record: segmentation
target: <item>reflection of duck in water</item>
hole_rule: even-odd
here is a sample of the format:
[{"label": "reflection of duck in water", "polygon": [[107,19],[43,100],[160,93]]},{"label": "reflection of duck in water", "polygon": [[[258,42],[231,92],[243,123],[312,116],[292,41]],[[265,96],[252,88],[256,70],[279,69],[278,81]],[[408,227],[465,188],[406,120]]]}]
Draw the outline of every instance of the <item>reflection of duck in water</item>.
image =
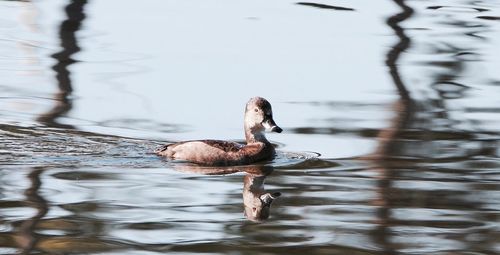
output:
[{"label": "reflection of duck in water", "polygon": [[277,126],[273,119],[271,105],[266,99],[259,97],[255,97],[250,99],[246,106],[245,112],[244,123],[245,135],[247,144],[245,145],[229,141],[211,140],[205,140],[187,141],[166,145],[155,151],[158,155],[167,157],[173,159],[186,160],[194,163],[206,165],[239,165],[248,164],[272,158],[275,154],[275,150],[272,144],[265,137],[264,132],[266,129],[273,132],[282,132],[281,128]]},{"label": "reflection of duck in water", "polygon": [[210,175],[230,174],[240,172],[245,172],[243,190],[244,215],[250,220],[255,221],[261,221],[267,219],[270,214],[270,206],[275,199],[282,194],[279,192],[269,193],[265,191],[264,186],[265,178],[272,173],[273,169],[272,167],[258,166],[252,166],[233,168],[223,168],[201,167],[185,165],[177,165],[173,168],[178,171]]},{"label": "reflection of duck in water", "polygon": [[245,216],[250,220],[255,221],[259,221],[264,220],[268,218],[270,214],[270,209],[272,202],[282,194],[279,192],[270,193],[265,191],[264,184],[265,178],[273,171],[271,167],[268,171],[261,171],[259,173],[252,171],[254,173],[247,172],[244,178],[243,194],[244,210]]}]

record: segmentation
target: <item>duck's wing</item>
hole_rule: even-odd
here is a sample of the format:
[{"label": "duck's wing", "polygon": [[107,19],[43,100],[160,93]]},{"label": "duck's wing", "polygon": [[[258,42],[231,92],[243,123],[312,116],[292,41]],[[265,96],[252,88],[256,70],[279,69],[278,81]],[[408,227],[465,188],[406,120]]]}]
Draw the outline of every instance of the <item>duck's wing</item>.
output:
[{"label": "duck's wing", "polygon": [[212,147],[222,150],[226,152],[238,152],[243,146],[244,145],[234,142],[230,141],[214,140],[200,140],[200,142],[202,142]]}]

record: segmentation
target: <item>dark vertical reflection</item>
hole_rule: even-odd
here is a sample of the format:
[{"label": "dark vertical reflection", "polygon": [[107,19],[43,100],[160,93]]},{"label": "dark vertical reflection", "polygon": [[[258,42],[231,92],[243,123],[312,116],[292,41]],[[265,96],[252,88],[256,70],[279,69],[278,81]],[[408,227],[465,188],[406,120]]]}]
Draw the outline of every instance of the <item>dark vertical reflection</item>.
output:
[{"label": "dark vertical reflection", "polygon": [[[469,89],[468,80],[478,78],[473,75],[467,77],[467,67],[472,64],[469,58],[463,56],[480,56],[481,51],[477,45],[463,45],[462,39],[471,33],[466,27],[467,22],[460,20],[468,17],[458,17],[458,21],[446,15],[445,25],[465,33],[456,33],[456,39],[444,33],[426,41],[424,45],[430,45],[434,53],[440,56],[437,62],[434,55],[431,61],[422,62],[425,66],[433,67],[423,80],[430,80],[429,87],[418,88],[425,90],[433,89],[438,98],[428,98],[418,103],[412,100],[411,95],[400,72],[401,67],[397,64],[403,54],[411,45],[411,41],[400,24],[412,17],[413,11],[404,0],[392,0],[400,7],[402,11],[388,18],[387,23],[393,30],[399,40],[387,54],[386,63],[401,98],[395,104],[396,114],[387,127],[378,134],[379,146],[370,159],[377,174],[377,197],[371,201],[377,208],[377,227],[370,236],[383,250],[383,254],[393,254],[404,253],[397,248],[405,248],[405,241],[418,247],[420,240],[408,240],[412,236],[417,236],[418,228],[435,228],[447,233],[424,245],[437,246],[441,240],[458,242],[465,247],[460,250],[494,253],[496,247],[492,244],[497,237],[491,233],[490,226],[478,231],[477,226],[486,226],[490,220],[483,216],[491,209],[493,197],[487,193],[492,190],[479,184],[489,177],[481,176],[482,167],[488,168],[483,160],[497,161],[497,156],[490,140],[477,137],[489,137],[492,133],[463,129],[453,125],[458,121],[470,121],[457,119],[448,113],[446,105],[448,99],[465,99],[469,96],[464,92]],[[449,221],[455,229],[451,230],[433,218],[421,220],[393,214],[399,208],[410,210],[419,209],[455,210],[470,219],[461,223]],[[448,190],[428,187],[420,190],[400,185],[410,171],[412,183],[419,185],[419,180],[434,180],[440,182],[448,182],[459,187]],[[406,227],[414,227],[415,233],[394,233],[394,229],[401,226]],[[440,23],[433,23],[432,31],[439,31]],[[469,235],[477,236],[474,240],[460,237]],[[434,173],[439,173],[439,177],[427,177]],[[470,194],[478,195],[471,200]],[[432,231],[427,231],[427,235],[432,236]],[[495,132],[493,140],[498,137]],[[404,237],[398,240],[394,237]]]},{"label": "dark vertical reflection", "polygon": [[72,109],[72,102],[70,96],[73,90],[72,86],[71,73],[69,70],[69,66],[76,62],[72,57],[73,55],[81,50],[78,44],[76,36],[77,31],[80,29],[82,22],[85,18],[84,7],[88,0],[71,0],[65,9],[67,19],[62,22],[59,29],[59,37],[61,41],[61,46],[62,50],[52,55],[52,56],[57,62],[52,68],[56,73],[56,79],[58,83],[58,90],[55,96],[56,104],[50,111],[40,116],[37,120],[44,124],[53,127],[70,128],[74,128],[70,125],[61,124],[57,122],[57,118],[63,116]]},{"label": "dark vertical reflection", "polygon": [[42,183],[40,177],[44,170],[43,168],[39,168],[32,171],[28,176],[31,183],[30,187],[25,191],[26,201],[31,207],[36,209],[36,213],[33,217],[26,221],[22,222],[19,228],[18,235],[16,235],[16,242],[20,250],[20,254],[31,254],[37,243],[39,239],[35,231],[37,225],[40,221],[47,213],[49,209],[47,202],[39,193]]},{"label": "dark vertical reflection", "polygon": [[394,32],[398,39],[398,41],[387,54],[386,61],[391,77],[400,97],[400,99],[394,103],[393,108],[395,116],[390,122],[388,127],[380,131],[378,137],[379,144],[376,151],[371,159],[375,165],[373,170],[377,171],[377,198],[373,200],[373,204],[378,208],[376,212],[377,222],[377,228],[373,232],[371,236],[374,240],[383,250],[383,254],[398,254],[397,250],[392,242],[392,235],[390,227],[391,217],[392,219],[391,210],[392,206],[391,199],[395,196],[391,194],[392,186],[392,180],[396,179],[397,171],[389,159],[394,158],[403,149],[398,141],[402,131],[411,125],[414,108],[414,104],[409,91],[401,76],[398,64],[401,54],[410,47],[411,41],[400,24],[411,17],[414,11],[406,4],[404,0],[393,0],[400,7],[402,11],[388,18],[386,22]]},{"label": "dark vertical reflection", "polygon": [[398,39],[398,41],[387,54],[386,59],[386,65],[388,66],[390,75],[397,90],[400,97],[400,99],[394,103],[393,109],[396,115],[395,120],[392,121],[390,127],[381,131],[378,136],[379,142],[379,146],[376,153],[378,159],[390,158],[396,151],[400,151],[399,145],[395,143],[396,137],[399,136],[402,130],[409,127],[414,111],[414,104],[407,86],[404,82],[401,76],[398,64],[401,54],[410,47],[411,42],[410,38],[406,35],[404,30],[400,25],[400,23],[410,18],[415,11],[407,5],[404,0],[392,0],[403,10],[401,12],[389,17],[386,22],[394,32]]},{"label": "dark vertical reflection", "polygon": [[391,76],[398,91],[400,95],[403,100],[410,100],[410,93],[402,80],[398,69],[397,62],[399,59],[402,52],[409,48],[410,44],[410,38],[404,33],[404,29],[398,24],[411,17],[413,13],[413,9],[406,5],[404,0],[393,0],[403,11],[388,18],[386,22],[391,28],[395,33],[399,40],[397,44],[393,46],[391,50],[387,53],[386,64],[389,68]]}]

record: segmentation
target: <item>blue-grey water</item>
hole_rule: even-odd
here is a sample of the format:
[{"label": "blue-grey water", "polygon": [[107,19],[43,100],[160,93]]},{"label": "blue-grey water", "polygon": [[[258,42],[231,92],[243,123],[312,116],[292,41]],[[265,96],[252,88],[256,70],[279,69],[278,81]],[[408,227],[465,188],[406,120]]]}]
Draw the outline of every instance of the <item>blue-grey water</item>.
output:
[{"label": "blue-grey water", "polygon": [[[379,254],[500,254],[500,1],[434,0],[325,1],[161,0],[71,0],[29,1],[0,1],[0,254]],[[267,135],[279,150],[276,159],[248,167],[208,168],[170,162],[151,153],[163,143],[207,138],[243,141],[243,112],[246,101],[257,94],[271,101],[276,121],[285,132]],[[243,213],[251,193],[247,188],[251,182],[265,181],[265,192],[282,193],[273,202],[268,219],[256,220]]]}]

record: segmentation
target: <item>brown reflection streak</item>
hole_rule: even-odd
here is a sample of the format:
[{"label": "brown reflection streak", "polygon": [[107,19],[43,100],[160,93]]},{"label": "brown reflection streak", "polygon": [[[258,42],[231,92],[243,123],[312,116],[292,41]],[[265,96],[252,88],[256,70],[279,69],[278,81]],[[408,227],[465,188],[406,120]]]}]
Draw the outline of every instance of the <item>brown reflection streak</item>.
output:
[{"label": "brown reflection streak", "polygon": [[15,235],[14,239],[20,249],[20,254],[30,254],[33,250],[39,240],[38,236],[35,232],[36,227],[38,223],[47,213],[49,209],[47,202],[39,193],[42,183],[40,177],[44,170],[45,169],[36,169],[28,175],[28,179],[30,180],[31,184],[30,188],[27,189],[25,193],[27,199],[26,200],[31,206],[37,210],[37,213],[30,219],[25,221],[20,225],[19,230],[17,235]]},{"label": "brown reflection streak", "polygon": [[392,242],[392,235],[389,226],[389,222],[391,222],[391,196],[390,192],[393,180],[396,174],[390,160],[396,153],[402,149],[397,142],[403,130],[409,126],[413,119],[414,103],[408,90],[400,74],[397,63],[402,53],[410,47],[411,40],[405,33],[400,23],[411,17],[413,13],[413,9],[406,5],[404,0],[393,0],[403,11],[388,18],[386,22],[395,33],[399,40],[387,54],[386,60],[386,64],[389,68],[389,72],[400,97],[400,99],[394,103],[393,107],[395,114],[388,127],[380,131],[378,135],[378,145],[376,151],[372,154],[365,158],[375,164],[372,169],[378,173],[378,178],[376,191],[377,197],[372,202],[373,206],[377,206],[376,219],[377,226],[373,231],[372,237],[374,242],[378,244],[385,254],[399,254]]},{"label": "brown reflection streak", "polygon": [[65,9],[67,19],[62,22],[59,29],[59,38],[60,36],[62,50],[52,55],[52,56],[57,62],[52,68],[56,73],[56,77],[58,84],[58,90],[54,97],[56,103],[50,111],[41,115],[37,120],[48,126],[64,128],[73,128],[73,126],[58,123],[56,119],[64,115],[72,109],[72,103],[70,96],[73,90],[70,71],[68,70],[69,66],[76,62],[71,56],[80,51],[80,48],[77,43],[76,32],[80,29],[82,21],[85,20],[84,7],[87,2],[86,0],[71,0]]},{"label": "brown reflection streak", "polygon": [[391,192],[392,186],[392,180],[396,179],[397,171],[390,160],[400,149],[397,143],[402,131],[408,126],[411,121],[409,112],[405,100],[398,100],[394,105],[394,109],[397,114],[392,119],[388,128],[381,130],[378,136],[378,147],[374,153],[365,158],[373,164],[372,170],[377,172],[377,177],[376,197],[371,203],[378,208],[376,212],[376,218],[377,227],[373,230],[372,239],[384,249],[384,254],[398,254],[391,242],[391,232],[389,226],[391,221],[391,211],[392,205],[391,201],[394,196]]}]

